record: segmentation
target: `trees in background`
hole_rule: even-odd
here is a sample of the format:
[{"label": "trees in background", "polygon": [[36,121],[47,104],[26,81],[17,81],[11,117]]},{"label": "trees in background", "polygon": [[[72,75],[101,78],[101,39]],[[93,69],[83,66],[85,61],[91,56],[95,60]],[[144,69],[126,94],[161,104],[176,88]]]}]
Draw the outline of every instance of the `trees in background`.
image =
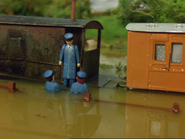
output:
[{"label": "trees in background", "polygon": [[[71,14],[71,0],[0,0],[0,14],[11,15],[16,15],[35,16],[56,17],[57,18],[70,18]],[[91,5],[90,0],[76,0],[76,10],[75,17],[78,18],[86,19],[90,17],[91,17]]]},{"label": "trees in background", "polygon": [[168,22],[181,23],[185,22],[185,0],[120,0],[119,3],[119,19],[121,19],[122,23],[125,25],[131,22],[157,22],[162,23],[160,22],[166,23]]},{"label": "trees in background", "polygon": [[[51,17],[57,17],[70,18],[71,14],[71,2],[72,4],[71,0],[52,0],[52,3],[51,4],[46,6],[46,9],[44,13],[44,16]],[[82,19],[86,19],[90,17],[91,17],[91,7],[90,7],[91,5],[90,0],[76,0],[76,9],[75,18]]]},{"label": "trees in background", "polygon": [[[114,14],[118,14],[119,19],[121,20],[124,25],[125,25],[131,22],[160,22],[158,23],[164,22],[162,23],[172,22],[185,23],[185,0],[119,0],[119,5],[117,9],[114,9]],[[0,0],[0,14],[13,15],[39,16],[51,17],[62,18],[70,18],[71,14],[71,0]],[[75,18],[82,19],[87,19],[92,17],[91,8],[91,4],[90,0],[76,0],[76,11]],[[113,12],[110,12],[110,17],[112,13]]]},{"label": "trees in background", "polygon": [[35,15],[42,16],[45,10],[45,6],[51,4],[51,0],[0,0],[0,14],[11,15],[20,15],[33,16]]}]

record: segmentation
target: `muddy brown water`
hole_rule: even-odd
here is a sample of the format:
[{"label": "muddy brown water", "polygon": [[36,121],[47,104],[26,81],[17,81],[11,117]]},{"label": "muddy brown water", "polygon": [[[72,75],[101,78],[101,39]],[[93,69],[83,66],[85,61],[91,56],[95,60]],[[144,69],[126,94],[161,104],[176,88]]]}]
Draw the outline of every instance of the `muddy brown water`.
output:
[{"label": "muddy brown water", "polygon": [[[83,102],[82,99],[83,95],[75,94],[68,94],[68,91],[55,93],[49,93],[45,91],[44,86],[45,82],[37,81],[19,80],[15,80],[17,88],[21,89],[23,92],[16,92],[12,93],[5,89],[0,89],[0,139],[54,139],[87,138],[184,138],[185,134],[184,130],[185,124],[184,120],[185,120],[184,112],[185,106],[185,94],[179,93],[139,90],[128,90],[124,88],[115,88],[114,85],[121,80],[115,76],[109,83],[102,87],[91,86],[91,83],[88,83],[90,92],[92,93],[92,100],[89,102]],[[173,113],[171,110],[173,106],[174,102],[179,103],[181,107],[181,113]],[[6,79],[0,79],[0,85],[7,86],[10,80]],[[113,76],[113,71],[109,74]],[[94,101],[96,100],[102,100],[100,101]],[[132,105],[126,105],[128,104],[134,104]]]}]

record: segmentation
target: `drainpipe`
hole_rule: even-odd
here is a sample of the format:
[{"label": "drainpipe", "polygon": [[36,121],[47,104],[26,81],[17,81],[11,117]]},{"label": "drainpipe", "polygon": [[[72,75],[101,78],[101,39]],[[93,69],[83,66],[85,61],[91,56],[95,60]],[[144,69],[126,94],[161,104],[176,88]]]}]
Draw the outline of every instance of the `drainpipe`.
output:
[{"label": "drainpipe", "polygon": [[75,10],[76,4],[76,0],[72,0],[72,4],[71,13],[71,19],[73,19],[74,21],[75,17]]}]

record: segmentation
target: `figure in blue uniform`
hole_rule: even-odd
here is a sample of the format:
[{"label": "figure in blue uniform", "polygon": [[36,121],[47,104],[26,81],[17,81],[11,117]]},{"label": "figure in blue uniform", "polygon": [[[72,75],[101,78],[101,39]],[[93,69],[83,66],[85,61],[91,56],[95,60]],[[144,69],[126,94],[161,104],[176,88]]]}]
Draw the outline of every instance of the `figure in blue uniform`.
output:
[{"label": "figure in blue uniform", "polygon": [[45,89],[50,92],[64,91],[68,89],[64,88],[56,82],[54,80],[54,75],[52,70],[48,70],[44,73],[44,77],[48,80],[45,85]]},{"label": "figure in blue uniform", "polygon": [[72,85],[69,93],[76,93],[83,94],[85,92],[89,92],[89,91],[88,87],[86,83],[84,83],[86,75],[86,73],[82,71],[78,71],[77,74],[77,78],[76,76],[77,82],[73,83]]},{"label": "figure in blue uniform", "polygon": [[80,59],[78,46],[73,44],[73,34],[71,33],[66,33],[64,36],[66,40],[66,43],[68,44],[64,44],[61,49],[59,60],[59,65],[61,65],[62,63],[62,61],[64,61],[63,63],[63,77],[64,81],[63,85],[66,86],[70,86],[74,83],[76,76],[76,68],[79,67],[80,67]]}]

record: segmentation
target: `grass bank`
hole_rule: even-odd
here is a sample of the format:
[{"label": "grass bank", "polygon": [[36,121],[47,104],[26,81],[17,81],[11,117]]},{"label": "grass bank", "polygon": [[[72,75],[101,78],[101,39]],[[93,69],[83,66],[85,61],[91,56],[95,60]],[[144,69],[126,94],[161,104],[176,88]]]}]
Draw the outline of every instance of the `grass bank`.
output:
[{"label": "grass bank", "polygon": [[[96,20],[100,22],[103,26],[104,30],[102,30],[102,42],[101,46],[104,47],[108,47],[112,48],[117,47],[121,48],[125,46],[126,45],[127,31],[123,25],[121,24],[119,20],[118,20],[116,15],[113,15],[109,16],[98,16],[93,19]],[[97,30],[87,30],[86,35],[87,38],[94,38],[96,39],[97,34]]]}]

